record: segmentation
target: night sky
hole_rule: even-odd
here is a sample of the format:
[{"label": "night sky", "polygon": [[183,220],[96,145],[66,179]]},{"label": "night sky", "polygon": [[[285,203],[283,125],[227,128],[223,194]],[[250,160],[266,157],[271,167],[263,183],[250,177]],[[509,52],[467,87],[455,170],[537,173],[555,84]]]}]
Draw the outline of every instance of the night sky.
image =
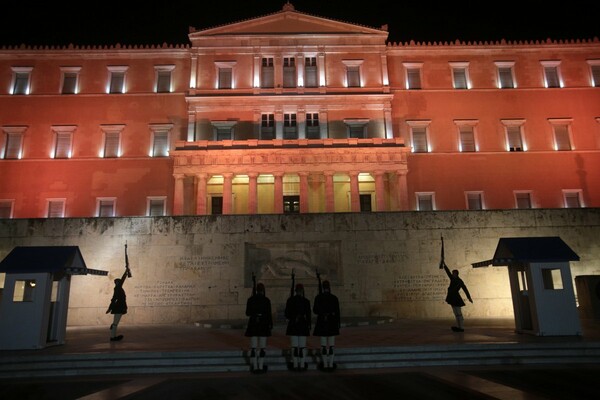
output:
[{"label": "night sky", "polygon": [[[391,42],[404,42],[412,40],[421,42],[446,41],[492,41],[501,40],[590,39],[600,36],[600,0],[569,0],[558,6],[547,0],[508,0],[458,1],[424,0],[398,1],[368,0],[361,3],[357,0],[346,1],[328,0],[293,0],[296,11],[377,28],[387,23]],[[134,1],[92,2],[52,1],[46,0],[41,5],[25,1],[3,0],[0,7],[0,45],[58,45],[72,43],[78,45],[143,44],[188,44],[188,26],[203,29],[273,13],[281,10],[286,0],[240,1],[236,0],[218,1],[205,0],[187,1]]]}]

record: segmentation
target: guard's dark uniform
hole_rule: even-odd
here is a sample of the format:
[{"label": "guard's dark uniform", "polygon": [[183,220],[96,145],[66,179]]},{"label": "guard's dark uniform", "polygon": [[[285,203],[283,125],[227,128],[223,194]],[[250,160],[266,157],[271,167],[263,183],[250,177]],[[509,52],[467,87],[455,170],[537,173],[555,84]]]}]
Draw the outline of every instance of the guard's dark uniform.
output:
[{"label": "guard's dark uniform", "polygon": [[459,292],[461,288],[466,295],[468,299],[471,299],[470,294],[467,288],[462,279],[457,276],[453,276],[452,274],[446,265],[444,265],[444,269],[450,280],[450,283],[447,290],[447,295],[445,301],[452,306],[457,307],[461,307],[466,306],[462,297]]},{"label": "guard's dark uniform", "polygon": [[250,337],[256,336],[261,337],[267,337],[271,336],[271,332],[273,325],[271,304],[270,299],[263,294],[256,294],[247,299],[246,314],[249,318],[245,336]]},{"label": "guard's dark uniform", "polygon": [[310,301],[304,297],[298,294],[296,294],[288,299],[286,303],[285,316],[288,321],[286,332],[286,336],[310,336],[311,320],[311,312]]},{"label": "guard's dark uniform", "polygon": [[109,310],[111,314],[126,314],[128,309],[126,301],[126,296],[125,292],[123,288],[124,278],[122,278],[120,284],[116,284],[114,288],[113,296],[111,302],[109,306]]},{"label": "guard's dark uniform", "polygon": [[335,336],[340,334],[340,310],[338,298],[329,292],[324,292],[317,295],[314,301],[313,312],[317,315],[317,319],[313,333],[316,336]]}]

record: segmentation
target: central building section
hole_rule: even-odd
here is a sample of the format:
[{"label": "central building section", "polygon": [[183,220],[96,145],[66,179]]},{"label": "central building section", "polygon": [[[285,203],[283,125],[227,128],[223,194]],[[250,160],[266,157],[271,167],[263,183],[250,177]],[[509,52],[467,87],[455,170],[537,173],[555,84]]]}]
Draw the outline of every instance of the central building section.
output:
[{"label": "central building section", "polygon": [[187,140],[176,143],[173,152],[175,185],[174,214],[179,215],[385,211],[407,210],[407,147],[393,132],[391,107],[393,96],[390,91],[387,73],[386,48],[387,31],[322,18],[298,12],[288,3],[281,12],[219,27],[190,32],[191,50],[190,90],[186,99],[188,110]]}]

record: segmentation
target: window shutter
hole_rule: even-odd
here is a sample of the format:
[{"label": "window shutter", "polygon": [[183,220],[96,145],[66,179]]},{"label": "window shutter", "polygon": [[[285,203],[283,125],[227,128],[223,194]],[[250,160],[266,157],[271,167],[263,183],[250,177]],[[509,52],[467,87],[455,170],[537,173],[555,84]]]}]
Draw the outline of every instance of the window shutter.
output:
[{"label": "window shutter", "polygon": [[357,66],[348,66],[347,69],[347,83],[348,87],[360,87],[360,68]]},{"label": "window shutter", "polygon": [[160,93],[167,93],[171,91],[171,71],[158,71],[157,74],[157,92]]},{"label": "window shutter", "polygon": [[507,129],[507,133],[509,149],[511,151],[522,151],[521,130],[520,126],[508,126]]},{"label": "window shutter", "polygon": [[114,202],[111,200],[101,200],[99,203],[99,217],[113,217],[114,215]]},{"label": "window shutter", "polygon": [[566,207],[569,208],[577,208],[581,207],[580,199],[579,197],[579,193],[575,192],[571,192],[569,193],[565,193],[565,199]]},{"label": "window shutter", "polygon": [[56,145],[55,154],[54,158],[69,158],[71,149],[71,133],[60,132],[56,134]]},{"label": "window shutter", "polygon": [[460,126],[460,130],[461,152],[474,152],[475,148],[473,128],[472,126]]},{"label": "window shutter", "polygon": [[569,138],[568,129],[568,125],[555,125],[554,128],[556,147],[557,150],[571,150],[571,146]]},{"label": "window shutter", "polygon": [[551,66],[553,67],[544,67],[545,74],[546,80],[546,84],[548,88],[559,88],[560,84],[558,76],[558,71],[557,67]]},{"label": "window shutter", "polygon": [[149,216],[164,216],[164,200],[162,199],[151,199],[149,202]]},{"label": "window shutter", "polygon": [[408,68],[407,71],[408,89],[421,89],[420,70],[419,68]]},{"label": "window shutter", "polygon": [[426,127],[413,127],[412,130],[413,148],[413,152],[428,152],[427,138],[426,133]]},{"label": "window shutter", "polygon": [[531,207],[531,197],[529,193],[518,193],[516,194],[517,208],[520,209],[530,209]]},{"label": "window shutter", "polygon": [[164,131],[158,131],[154,133],[153,154],[154,157],[164,157],[168,156],[168,132]]},{"label": "window shutter", "polygon": [[454,84],[454,88],[457,89],[467,89],[466,69],[464,68],[454,68],[453,70]]},{"label": "window shutter", "polygon": [[104,157],[108,158],[119,157],[119,139],[120,137],[119,132],[107,132],[105,135],[105,142]]},{"label": "window shutter", "polygon": [[48,218],[59,218],[63,217],[64,203],[63,201],[55,200],[57,201],[52,200],[54,201],[49,201],[48,206]]},{"label": "window shutter", "polygon": [[122,72],[112,72],[111,74],[111,78],[110,93],[123,93],[124,79],[124,73]]},{"label": "window shutter", "polygon": [[7,141],[5,153],[4,158],[7,159],[15,159],[19,158],[20,154],[21,144],[21,138],[22,138],[21,134],[15,133],[7,134]]},{"label": "window shutter", "polygon": [[296,77],[295,58],[284,58],[283,79],[283,87],[288,88],[296,87]]},{"label": "window shutter", "polygon": [[514,85],[512,75],[512,69],[509,67],[500,67],[499,69],[500,87],[503,88],[514,88]]},{"label": "window shutter", "polygon": [[468,209],[471,210],[481,210],[482,208],[481,194],[475,193],[472,193],[468,194]]},{"label": "window shutter", "polygon": [[262,58],[261,81],[261,88],[274,88],[274,77],[273,58]]},{"label": "window shutter", "polygon": [[76,73],[64,73],[63,82],[63,86],[62,93],[65,94],[75,94],[76,91],[77,75]]},{"label": "window shutter", "polygon": [[419,195],[418,200],[418,206],[420,211],[432,211],[433,209],[432,195]]},{"label": "window shutter", "polygon": [[15,78],[15,84],[13,92],[13,94],[27,94],[28,85],[29,81],[29,73],[19,72],[21,73],[16,73]]},{"label": "window shutter", "polygon": [[219,68],[219,88],[222,89],[231,89],[232,87],[232,68]]}]

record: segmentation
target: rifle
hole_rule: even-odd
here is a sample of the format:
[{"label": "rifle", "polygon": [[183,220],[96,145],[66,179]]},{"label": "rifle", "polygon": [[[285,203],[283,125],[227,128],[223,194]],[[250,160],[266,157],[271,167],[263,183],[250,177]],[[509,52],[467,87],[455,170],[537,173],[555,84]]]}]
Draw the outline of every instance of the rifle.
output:
[{"label": "rifle", "polygon": [[443,267],[445,264],[444,244],[443,236],[441,236],[441,257],[439,267],[439,269],[443,269]]},{"label": "rifle", "polygon": [[290,296],[292,297],[294,296],[295,288],[295,274],[293,268],[292,271],[291,277],[292,281],[291,288],[291,292]]},{"label": "rifle", "polygon": [[318,281],[318,290],[319,294],[322,294],[323,290],[322,288],[322,284],[320,274],[317,269],[316,274]]},{"label": "rifle", "polygon": [[126,272],[128,277],[131,278],[132,276],[129,266],[129,263],[127,251],[127,241],[125,244],[125,264]]},{"label": "rifle", "polygon": [[257,292],[256,289],[256,277],[253,271],[252,273],[252,279],[253,283],[252,296],[255,296]]}]

